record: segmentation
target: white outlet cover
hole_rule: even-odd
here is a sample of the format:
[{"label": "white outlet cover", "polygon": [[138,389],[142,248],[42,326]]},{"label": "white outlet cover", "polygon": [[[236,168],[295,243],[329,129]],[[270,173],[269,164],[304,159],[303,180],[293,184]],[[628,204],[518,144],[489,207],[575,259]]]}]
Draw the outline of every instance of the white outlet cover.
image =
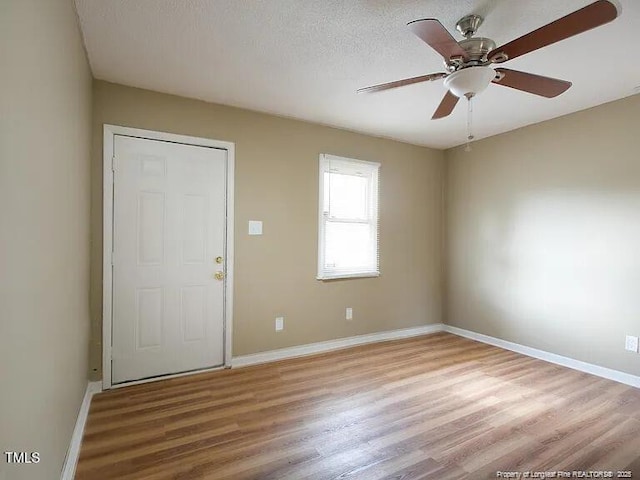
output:
[{"label": "white outlet cover", "polygon": [[284,317],[276,317],[275,320],[275,330],[278,331],[282,331],[284,327]]},{"label": "white outlet cover", "polygon": [[638,353],[639,349],[639,337],[635,336],[631,336],[627,335],[626,338],[625,346],[626,350],[636,353]]},{"label": "white outlet cover", "polygon": [[347,307],[346,310],[346,320],[352,320],[353,318],[353,311],[351,307]]},{"label": "white outlet cover", "polygon": [[248,225],[248,231],[249,235],[262,235],[263,231],[263,226],[262,221],[249,220]]}]

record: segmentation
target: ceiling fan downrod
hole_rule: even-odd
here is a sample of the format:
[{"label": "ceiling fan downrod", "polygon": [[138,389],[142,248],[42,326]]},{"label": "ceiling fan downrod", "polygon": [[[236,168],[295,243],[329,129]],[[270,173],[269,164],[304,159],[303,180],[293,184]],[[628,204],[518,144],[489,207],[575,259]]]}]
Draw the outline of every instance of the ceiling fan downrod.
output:
[{"label": "ceiling fan downrod", "polygon": [[456,23],[456,28],[464,37],[468,39],[474,36],[481,25],[484,19],[478,15],[473,14],[465,16]]}]

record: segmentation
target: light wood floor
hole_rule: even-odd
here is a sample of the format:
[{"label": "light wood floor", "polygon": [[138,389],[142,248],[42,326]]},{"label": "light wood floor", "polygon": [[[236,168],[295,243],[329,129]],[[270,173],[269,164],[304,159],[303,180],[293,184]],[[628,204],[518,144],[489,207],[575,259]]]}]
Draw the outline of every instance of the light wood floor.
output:
[{"label": "light wood floor", "polygon": [[364,346],[314,356],[257,366],[208,373],[104,392],[93,398],[83,441],[76,480],[122,479],[360,479],[495,479],[497,471],[563,471],[594,470],[633,471],[633,478],[640,478],[640,390],[440,332],[432,335]]}]

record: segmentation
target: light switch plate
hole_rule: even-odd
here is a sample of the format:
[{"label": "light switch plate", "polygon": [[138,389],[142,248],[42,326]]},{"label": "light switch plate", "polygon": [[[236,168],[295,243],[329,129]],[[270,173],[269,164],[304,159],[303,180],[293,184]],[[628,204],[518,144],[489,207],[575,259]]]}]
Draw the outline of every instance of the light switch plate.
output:
[{"label": "light switch plate", "polygon": [[633,352],[638,353],[639,345],[639,337],[635,336],[631,336],[627,335],[626,338],[625,346],[626,350]]},{"label": "light switch plate", "polygon": [[259,221],[251,220],[247,223],[249,223],[248,227],[248,231],[249,235],[262,235],[262,221]]}]

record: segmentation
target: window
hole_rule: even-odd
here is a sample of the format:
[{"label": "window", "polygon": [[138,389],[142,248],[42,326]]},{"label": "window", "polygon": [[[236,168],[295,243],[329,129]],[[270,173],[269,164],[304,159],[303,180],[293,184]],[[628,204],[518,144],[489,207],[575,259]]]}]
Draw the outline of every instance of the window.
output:
[{"label": "window", "polygon": [[378,182],[379,164],[322,154],[319,163],[319,227],[318,280],[355,277],[370,277],[379,275],[378,246]]}]

